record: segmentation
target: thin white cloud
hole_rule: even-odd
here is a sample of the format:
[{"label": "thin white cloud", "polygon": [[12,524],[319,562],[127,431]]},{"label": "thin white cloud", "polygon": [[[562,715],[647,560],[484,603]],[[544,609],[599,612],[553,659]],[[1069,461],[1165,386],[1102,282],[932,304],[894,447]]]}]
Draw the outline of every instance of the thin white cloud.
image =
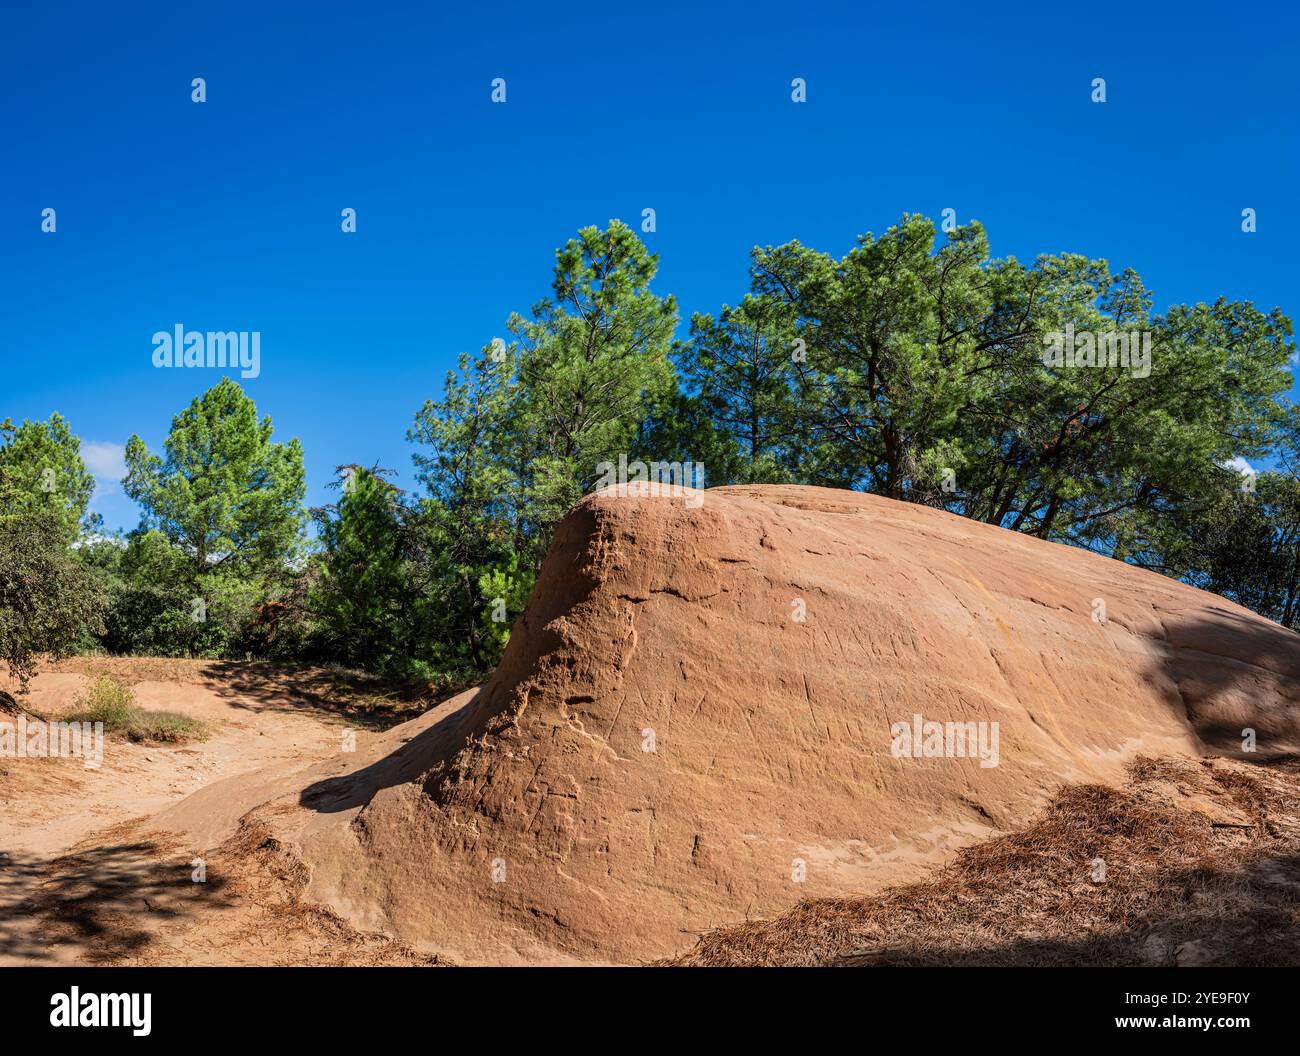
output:
[{"label": "thin white cloud", "polygon": [[121,480],[127,474],[124,459],[125,448],[123,444],[105,441],[90,441],[83,444],[81,448],[82,457],[91,474],[96,478],[97,486],[96,491],[99,496],[114,494],[117,490]]},{"label": "thin white cloud", "polygon": [[99,543],[106,542],[123,549],[128,545],[122,537],[100,533],[90,533],[73,542],[72,548],[77,549]]}]

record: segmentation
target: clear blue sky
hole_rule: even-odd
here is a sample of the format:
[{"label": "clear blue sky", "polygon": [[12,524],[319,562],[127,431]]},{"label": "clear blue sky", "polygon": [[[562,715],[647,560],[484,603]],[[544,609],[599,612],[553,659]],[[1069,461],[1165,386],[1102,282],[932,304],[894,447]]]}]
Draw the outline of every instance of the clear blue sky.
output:
[{"label": "clear blue sky", "polygon": [[[658,290],[677,294],[684,316],[739,299],[750,247],[793,239],[841,254],[863,230],[881,231],[906,211],[984,221],[996,256],[1072,250],[1136,268],[1156,293],[1157,307],[1224,296],[1300,314],[1295,253],[1300,233],[1300,18],[1295,5],[1273,4],[704,4],[506,4],[358,3],[66,4],[9,2],[0,39],[0,358],[0,418],[67,416],[104,477],[132,431],[158,449],[173,414],[220,377],[207,371],[153,369],[151,334],[173,327],[262,331],[262,376],[244,384],[281,437],[299,436],[305,447],[311,503],[324,501],[335,464],[378,461],[412,484],[407,426],[461,351],[478,349],[547,292],[555,248],[582,226],[657,210]],[[93,501],[110,528],[133,528],[139,512],[108,482]],[[358,234],[340,232],[342,208],[358,210]],[[808,103],[790,102],[791,78],[807,79]],[[492,78],[507,79],[508,103],[490,103]],[[57,209],[57,233],[40,233],[41,209]],[[190,102],[192,78],[207,79],[207,103]],[[1106,78],[1108,102],[1090,102],[1092,78]],[[1240,232],[1244,207],[1257,209],[1258,233]]]}]

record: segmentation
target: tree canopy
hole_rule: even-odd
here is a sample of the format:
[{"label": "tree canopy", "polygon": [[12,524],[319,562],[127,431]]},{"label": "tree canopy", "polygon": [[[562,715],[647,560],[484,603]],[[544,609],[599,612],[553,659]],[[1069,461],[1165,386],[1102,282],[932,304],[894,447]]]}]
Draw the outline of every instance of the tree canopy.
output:
[{"label": "tree canopy", "polygon": [[225,378],[182,409],[157,455],[136,435],[127,442],[125,492],[143,508],[139,527],[124,537],[102,535],[88,509],[94,483],[66,420],[0,424],[0,654],[25,678],[40,652],[82,647],[166,655],[257,656],[330,661],[452,688],[475,683],[496,663],[529,596],[558,519],[602,481],[602,463],[703,463],[708,484],[796,483],[866,490],[1105,554],[1211,589],[1289,627],[1300,627],[1300,411],[1287,398],[1296,343],[1284,313],[1225,298],[1155,310],[1156,298],[1134,270],[1065,251],[1026,262],[994,256],[979,222],[940,232],[929,219],[907,214],[881,235],[866,233],[841,257],[794,242],[752,249],[746,290],[715,313],[697,311],[679,336],[677,301],[657,289],[658,259],[624,223],[584,228],[557,252],[548,293],[473,355],[464,354],[410,423],[416,487],[404,491],[380,467],[343,466],[339,500],[312,512],[317,537],[307,541],[303,455],[299,441],[275,442],[271,423],[236,382]]},{"label": "tree canopy", "polygon": [[305,483],[301,445],[295,438],[286,444],[273,443],[271,418],[258,419],[255,405],[235,381],[225,378],[173,419],[162,457],[150,453],[141,438],[133,434],[126,445],[125,492],[144,509],[143,524],[157,529],[189,556],[196,575],[224,566],[256,571],[290,561],[300,550],[306,515],[303,506]]}]

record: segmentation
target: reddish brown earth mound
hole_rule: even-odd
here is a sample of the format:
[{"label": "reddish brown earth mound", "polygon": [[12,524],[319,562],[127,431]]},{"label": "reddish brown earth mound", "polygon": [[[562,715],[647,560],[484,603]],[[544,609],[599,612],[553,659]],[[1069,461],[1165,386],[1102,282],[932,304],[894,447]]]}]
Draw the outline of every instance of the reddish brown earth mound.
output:
[{"label": "reddish brown earth mound", "polygon": [[[224,839],[238,820],[269,826],[310,871],[306,895],[356,925],[464,963],[539,960],[634,961],[683,952],[705,929],[785,910],[803,897],[864,894],[916,875],[981,837],[1023,826],[1065,783],[1117,783],[1133,756],[1241,754],[1244,727],[1255,731],[1261,759],[1300,746],[1300,649],[1295,635],[1215,596],[1117,562],[928,509],[861,494],[799,487],[739,487],[668,497],[606,491],[585,499],[564,521],[502,663],[488,684],[304,774],[209,788],[175,810],[172,825]],[[898,756],[891,726],[931,721],[997,724],[996,758]]]}]

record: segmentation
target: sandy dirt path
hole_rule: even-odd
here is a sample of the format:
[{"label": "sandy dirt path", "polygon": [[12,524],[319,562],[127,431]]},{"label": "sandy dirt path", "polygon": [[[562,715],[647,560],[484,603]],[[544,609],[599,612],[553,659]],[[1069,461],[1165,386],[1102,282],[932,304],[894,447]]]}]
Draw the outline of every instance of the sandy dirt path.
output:
[{"label": "sandy dirt path", "polygon": [[[208,740],[181,745],[141,745],[110,735],[105,744],[102,764],[97,770],[76,759],[0,758],[0,965],[84,963],[84,944],[65,927],[47,935],[48,922],[34,907],[57,883],[55,864],[72,852],[94,845],[96,851],[83,864],[84,879],[93,884],[127,889],[139,879],[130,875],[136,859],[165,849],[112,838],[127,830],[148,831],[147,819],[198,790],[222,779],[271,766],[293,769],[340,751],[348,719],[305,701],[301,694],[273,681],[228,685],[204,676],[201,666],[180,664],[169,672],[178,677],[134,679],[130,676],[151,671],[119,664],[141,707],[178,712],[202,720],[211,732]],[[33,682],[24,706],[51,720],[67,712],[90,681],[85,673],[63,670],[42,672]],[[148,899],[148,884],[140,881],[141,899]]]}]

